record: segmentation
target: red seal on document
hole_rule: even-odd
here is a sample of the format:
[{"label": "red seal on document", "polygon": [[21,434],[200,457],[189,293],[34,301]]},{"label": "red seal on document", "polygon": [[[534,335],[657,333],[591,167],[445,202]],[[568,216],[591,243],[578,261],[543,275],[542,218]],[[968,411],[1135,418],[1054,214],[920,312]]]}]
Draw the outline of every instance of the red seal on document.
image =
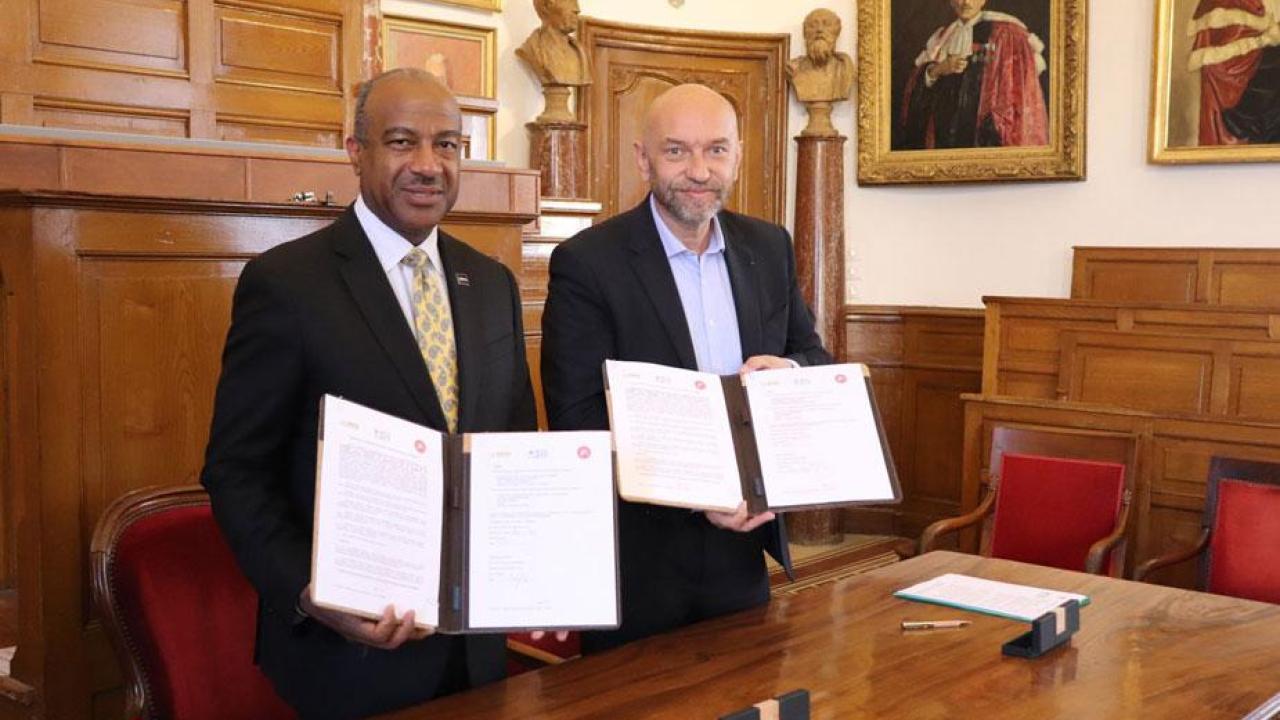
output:
[{"label": "red seal on document", "polygon": [[425,453],[426,449],[426,443],[420,439],[415,441],[414,446],[415,450],[420,454]]},{"label": "red seal on document", "polygon": [[580,446],[577,451],[577,454],[580,459],[588,459],[591,455],[591,451],[589,447],[585,446]]},{"label": "red seal on document", "polygon": [[706,389],[706,383],[698,379],[695,383],[695,388],[700,391]]},{"label": "red seal on document", "polygon": [[847,382],[847,376],[843,374],[837,374],[834,379],[836,383],[842,384]]}]

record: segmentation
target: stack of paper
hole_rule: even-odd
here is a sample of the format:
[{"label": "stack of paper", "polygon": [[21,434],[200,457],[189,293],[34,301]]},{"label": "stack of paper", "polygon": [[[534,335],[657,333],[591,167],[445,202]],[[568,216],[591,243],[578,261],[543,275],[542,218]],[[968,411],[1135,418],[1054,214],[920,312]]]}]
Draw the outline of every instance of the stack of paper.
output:
[{"label": "stack of paper", "polygon": [[955,574],[946,574],[893,593],[895,597],[958,608],[1021,621],[1031,622],[1071,600],[1076,600],[1083,606],[1089,604],[1089,598],[1084,595]]}]

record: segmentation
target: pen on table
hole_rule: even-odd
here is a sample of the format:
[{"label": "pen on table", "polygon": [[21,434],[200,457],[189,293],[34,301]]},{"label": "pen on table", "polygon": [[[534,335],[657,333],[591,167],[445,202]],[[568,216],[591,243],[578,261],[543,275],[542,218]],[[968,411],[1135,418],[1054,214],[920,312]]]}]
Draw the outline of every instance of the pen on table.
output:
[{"label": "pen on table", "polygon": [[901,630],[920,630],[943,629],[953,629],[966,627],[972,623],[968,620],[945,620],[923,621],[909,621],[905,620],[901,622]]}]

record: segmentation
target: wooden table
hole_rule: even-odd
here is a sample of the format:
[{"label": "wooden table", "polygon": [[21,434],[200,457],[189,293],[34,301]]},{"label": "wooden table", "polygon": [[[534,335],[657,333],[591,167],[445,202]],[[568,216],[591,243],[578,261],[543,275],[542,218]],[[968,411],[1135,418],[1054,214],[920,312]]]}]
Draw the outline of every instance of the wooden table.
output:
[{"label": "wooden table", "polygon": [[[608,653],[555,666],[387,716],[396,720],[490,718],[652,718],[709,719],[799,687],[810,690],[813,719],[884,718],[1176,718],[1180,720],[1239,719],[1280,690],[1280,606],[941,551],[772,601],[768,607],[714,620],[626,646]],[[892,598],[891,592],[949,571],[1088,594],[1093,602],[1082,610],[1081,629],[1070,645],[1036,661],[1001,656],[1001,644],[1029,628],[1025,624]],[[901,619],[973,619],[968,629],[906,633],[898,629]]]}]

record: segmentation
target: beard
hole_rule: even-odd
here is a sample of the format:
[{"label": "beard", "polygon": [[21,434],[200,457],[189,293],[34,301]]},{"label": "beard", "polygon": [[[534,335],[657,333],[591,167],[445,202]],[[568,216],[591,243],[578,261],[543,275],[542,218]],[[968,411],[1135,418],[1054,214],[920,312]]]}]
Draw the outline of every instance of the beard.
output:
[{"label": "beard", "polygon": [[815,37],[807,44],[807,55],[814,65],[820,67],[825,65],[832,58],[834,47],[834,41],[824,37]]},{"label": "beard", "polygon": [[[686,181],[664,183],[651,177],[652,191],[657,202],[683,225],[694,229],[709,221],[722,209],[727,199],[728,187],[714,177],[703,184]],[[700,199],[684,196],[680,192],[691,189],[711,190],[712,194],[708,197]]]}]

